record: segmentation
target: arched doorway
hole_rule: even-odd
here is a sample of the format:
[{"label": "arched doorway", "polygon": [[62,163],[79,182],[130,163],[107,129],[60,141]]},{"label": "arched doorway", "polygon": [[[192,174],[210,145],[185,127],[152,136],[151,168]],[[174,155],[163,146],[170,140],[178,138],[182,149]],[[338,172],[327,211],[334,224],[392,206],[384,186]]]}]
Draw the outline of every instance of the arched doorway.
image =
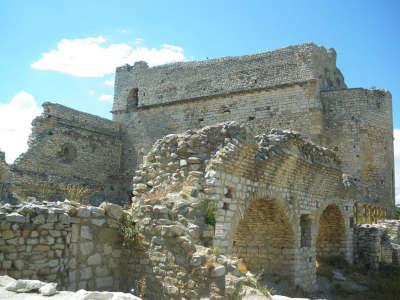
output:
[{"label": "arched doorway", "polygon": [[318,261],[325,260],[334,257],[342,256],[344,259],[345,249],[345,226],[343,217],[341,212],[339,208],[335,205],[328,205],[323,212],[320,218],[319,225],[319,229],[316,246],[317,258]]},{"label": "arched doorway", "polygon": [[233,254],[237,257],[243,259],[249,269],[254,272],[261,272],[269,274],[274,274],[292,279],[294,259],[294,235],[290,224],[282,209],[273,200],[260,199],[262,200],[253,201],[246,211],[244,217],[239,223],[233,236],[232,245]]}]

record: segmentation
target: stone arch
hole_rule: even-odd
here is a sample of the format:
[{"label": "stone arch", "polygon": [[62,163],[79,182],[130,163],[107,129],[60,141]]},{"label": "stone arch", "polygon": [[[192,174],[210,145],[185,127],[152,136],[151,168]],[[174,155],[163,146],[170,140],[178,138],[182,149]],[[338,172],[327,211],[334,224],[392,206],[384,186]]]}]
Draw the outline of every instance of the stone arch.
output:
[{"label": "stone arch", "polygon": [[346,228],[345,223],[344,216],[339,207],[334,204],[330,204],[325,207],[320,216],[319,221],[319,228],[316,243],[316,250],[317,260],[319,261],[327,259],[331,257],[336,257],[341,256],[345,259],[346,249],[345,245],[346,237]]},{"label": "stone arch", "polygon": [[295,236],[291,224],[284,211],[276,201],[268,199],[258,199],[250,203],[245,212],[243,217],[238,223],[232,235],[232,254],[237,257],[243,259],[249,269],[255,272],[261,272],[274,274],[291,279],[294,271],[295,251]]}]

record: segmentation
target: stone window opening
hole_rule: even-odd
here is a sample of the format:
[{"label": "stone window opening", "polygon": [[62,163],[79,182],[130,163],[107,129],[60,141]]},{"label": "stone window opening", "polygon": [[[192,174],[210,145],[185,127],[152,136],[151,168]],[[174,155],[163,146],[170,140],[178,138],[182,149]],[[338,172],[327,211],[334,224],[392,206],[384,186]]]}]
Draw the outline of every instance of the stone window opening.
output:
[{"label": "stone window opening", "polygon": [[62,145],[59,155],[63,163],[70,163],[76,159],[77,155],[77,151],[75,147],[73,145],[69,144],[65,144],[63,145]]},{"label": "stone window opening", "polygon": [[231,187],[226,187],[224,195],[225,198],[232,198],[233,190],[233,188]]},{"label": "stone window opening", "polygon": [[138,95],[138,88],[135,88],[131,89],[128,95],[127,100],[127,109],[130,110],[136,110],[138,106],[138,100],[139,102]]},{"label": "stone window opening", "polygon": [[301,238],[301,242],[300,244],[301,248],[307,248],[311,247],[311,220],[309,215],[301,215],[300,220]]},{"label": "stone window opening", "polygon": [[225,202],[224,201],[222,209],[223,208],[225,210],[229,210],[229,203]]}]

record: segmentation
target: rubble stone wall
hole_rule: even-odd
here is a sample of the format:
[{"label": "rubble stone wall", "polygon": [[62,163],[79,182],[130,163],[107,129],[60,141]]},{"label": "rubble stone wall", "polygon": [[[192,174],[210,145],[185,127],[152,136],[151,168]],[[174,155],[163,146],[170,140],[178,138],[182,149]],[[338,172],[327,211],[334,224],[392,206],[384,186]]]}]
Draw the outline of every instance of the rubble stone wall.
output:
[{"label": "rubble stone wall", "polygon": [[354,247],[354,255],[356,263],[369,269],[375,270],[378,269],[381,264],[387,265],[391,265],[400,267],[400,248],[399,237],[400,221],[396,220],[390,220],[386,221],[383,221],[377,224],[367,224],[357,225],[354,230],[354,236],[355,240]]},{"label": "rubble stone wall", "polygon": [[[197,131],[188,131],[181,135],[169,135],[156,142],[144,161],[143,165],[136,173],[134,188],[134,201],[133,212],[145,228],[145,235],[170,226],[166,234],[176,225],[177,235],[188,235],[192,243],[214,247],[226,256],[237,255],[255,272],[261,265],[265,272],[279,273],[287,276],[292,283],[310,290],[315,281],[316,242],[321,216],[328,205],[335,205],[341,213],[343,228],[342,256],[352,262],[352,232],[350,225],[353,203],[356,198],[355,188],[344,181],[334,152],[304,140],[299,134],[287,131],[274,130],[267,134],[254,136],[248,127],[232,122],[206,127]],[[165,235],[157,244],[159,248],[165,250],[166,257],[178,255],[168,248]],[[310,221],[309,236],[303,236],[301,225],[301,216],[306,216]],[[149,263],[161,268],[153,277],[165,278],[164,268],[150,258]],[[179,256],[180,267],[189,268],[185,273],[190,272],[190,263],[185,267],[185,259]],[[209,233],[210,211],[215,218],[214,226]],[[167,222],[163,219],[173,220],[179,224]],[[184,224],[187,230],[181,230],[180,224]],[[270,250],[268,254],[262,251],[265,247]],[[302,244],[304,239],[308,239],[307,244]]]},{"label": "rubble stone wall", "polygon": [[123,247],[118,227],[118,221],[122,214],[122,208],[111,204],[100,207],[86,206],[74,207],[67,202],[51,203],[33,204],[35,203],[14,206],[7,204],[0,208],[0,274],[7,274],[15,278],[23,278],[38,279],[49,282],[57,282],[60,288],[71,290],[85,289],[92,290],[119,290],[124,286],[121,281],[128,282],[122,274],[127,269],[128,265],[125,261],[132,252]]},{"label": "rubble stone wall", "polygon": [[20,156],[11,167],[15,192],[22,198],[29,196],[34,196],[43,200],[48,200],[52,198],[56,200],[64,200],[67,196],[60,186],[68,184],[86,186],[91,190],[92,200],[99,205],[103,200],[114,201],[122,200],[126,203],[127,199],[126,194],[122,195],[122,199],[118,199],[121,191],[119,184],[119,171],[121,155],[121,143],[119,126],[111,121],[70,109],[57,104],[45,103],[43,114],[34,120],[28,151]]},{"label": "rubble stone wall", "polygon": [[0,152],[0,203],[12,201],[11,188],[11,175],[8,164],[5,161],[5,153],[1,151]]}]

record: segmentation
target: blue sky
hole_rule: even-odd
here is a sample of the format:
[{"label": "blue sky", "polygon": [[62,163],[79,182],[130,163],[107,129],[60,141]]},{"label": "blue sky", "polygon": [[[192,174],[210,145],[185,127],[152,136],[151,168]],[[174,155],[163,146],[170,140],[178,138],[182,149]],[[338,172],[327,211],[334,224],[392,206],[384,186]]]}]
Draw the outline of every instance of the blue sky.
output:
[{"label": "blue sky", "polygon": [[[116,65],[144,59],[153,64],[182,60],[199,60],[221,56],[249,54],[311,41],[319,45],[336,48],[339,65],[349,87],[380,87],[390,90],[393,97],[394,127],[400,129],[400,1],[374,1],[370,0],[358,1],[281,1],[217,1],[148,1],[102,1],[74,0],[62,1],[0,0],[0,67],[0,141],[0,147],[5,150],[9,160],[23,150],[29,129],[29,122],[24,121],[40,113],[40,104],[49,100],[88,112],[110,118],[113,77],[113,71]],[[400,147],[396,147],[396,161],[400,165]],[[400,131],[396,131],[396,135],[400,137]]]}]

